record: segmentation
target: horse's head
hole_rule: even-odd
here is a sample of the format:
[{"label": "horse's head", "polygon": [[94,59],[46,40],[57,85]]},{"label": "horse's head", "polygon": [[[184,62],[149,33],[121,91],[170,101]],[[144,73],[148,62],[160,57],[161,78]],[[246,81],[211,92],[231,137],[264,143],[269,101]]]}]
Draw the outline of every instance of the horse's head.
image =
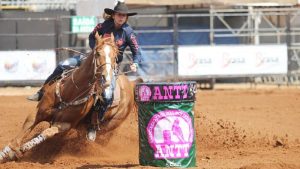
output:
[{"label": "horse's head", "polygon": [[101,77],[97,77],[102,79],[103,81],[104,86],[108,87],[111,83],[112,78],[114,70],[115,70],[117,65],[116,61],[118,53],[119,52],[114,40],[114,35],[112,34],[108,37],[101,37],[97,32],[95,36],[96,38],[96,44],[93,52],[95,57],[97,73],[100,73]]}]

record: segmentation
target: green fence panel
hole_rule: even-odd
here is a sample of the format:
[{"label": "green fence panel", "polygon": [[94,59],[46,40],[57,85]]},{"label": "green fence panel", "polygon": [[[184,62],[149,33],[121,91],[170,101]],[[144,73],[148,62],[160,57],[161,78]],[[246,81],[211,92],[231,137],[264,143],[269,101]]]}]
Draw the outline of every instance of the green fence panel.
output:
[{"label": "green fence panel", "polygon": [[163,167],[179,167],[183,168],[196,166],[196,155],[194,121],[194,113],[193,109],[195,100],[196,86],[196,82],[178,82],[174,83],[141,83],[136,86],[135,91],[135,99],[138,105],[139,133],[139,161],[141,165]]}]

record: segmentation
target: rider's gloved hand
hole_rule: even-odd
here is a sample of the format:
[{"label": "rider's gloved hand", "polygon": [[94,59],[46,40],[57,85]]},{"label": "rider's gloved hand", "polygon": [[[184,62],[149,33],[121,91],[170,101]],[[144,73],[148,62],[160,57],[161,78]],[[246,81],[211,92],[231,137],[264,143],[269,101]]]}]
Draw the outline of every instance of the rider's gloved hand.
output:
[{"label": "rider's gloved hand", "polygon": [[132,63],[130,66],[131,71],[133,72],[137,72],[138,67],[138,63]]}]

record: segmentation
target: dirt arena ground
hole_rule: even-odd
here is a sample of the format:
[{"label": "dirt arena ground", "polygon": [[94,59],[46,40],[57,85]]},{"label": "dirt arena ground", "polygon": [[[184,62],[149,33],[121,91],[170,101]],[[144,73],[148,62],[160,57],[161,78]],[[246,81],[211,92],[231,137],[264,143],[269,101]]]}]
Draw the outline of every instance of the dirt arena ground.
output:
[{"label": "dirt arena ground", "polygon": [[[217,85],[215,90],[209,91],[198,91],[195,107],[195,119],[197,155],[197,168],[205,168],[214,169],[223,168],[234,169],[238,168],[245,169],[300,169],[300,88],[292,87],[272,87],[259,86],[252,88],[248,85],[231,86],[225,85]],[[30,152],[20,161],[0,164],[0,169],[6,169],[17,168],[21,169],[58,168],[70,169],[71,168],[82,169],[105,168],[153,168],[140,166],[138,160],[138,127],[136,114],[131,114],[128,118],[117,130],[98,137],[96,143],[90,143],[85,140],[85,133],[72,130],[65,135],[59,135],[47,141]],[[0,148],[4,146],[14,137],[21,127],[26,115],[30,112],[35,111],[36,103],[27,101],[26,96],[35,92],[38,88],[0,88]]]}]

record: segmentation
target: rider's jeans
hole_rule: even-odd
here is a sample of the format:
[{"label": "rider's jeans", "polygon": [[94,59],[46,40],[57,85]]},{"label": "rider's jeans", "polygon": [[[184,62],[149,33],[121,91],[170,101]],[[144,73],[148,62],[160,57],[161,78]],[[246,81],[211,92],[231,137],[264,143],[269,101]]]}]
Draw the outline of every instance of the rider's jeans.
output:
[{"label": "rider's jeans", "polygon": [[60,76],[64,71],[64,70],[76,67],[80,65],[81,63],[81,61],[84,56],[82,55],[79,55],[72,57],[60,62],[51,75],[45,80],[44,84],[46,84],[52,80],[56,77]]}]

